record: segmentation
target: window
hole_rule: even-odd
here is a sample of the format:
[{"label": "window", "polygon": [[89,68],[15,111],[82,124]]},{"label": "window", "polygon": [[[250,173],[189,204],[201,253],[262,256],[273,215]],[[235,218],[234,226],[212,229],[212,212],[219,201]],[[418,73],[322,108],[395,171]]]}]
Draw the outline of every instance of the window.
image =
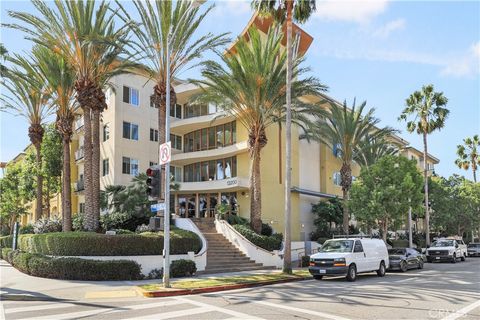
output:
[{"label": "window", "polygon": [[79,203],[79,213],[83,214],[84,212],[85,214],[85,203]]},{"label": "window", "polygon": [[236,122],[231,122],[223,125],[218,125],[218,126],[200,129],[189,133],[184,136],[184,152],[200,151],[213,149],[230,145],[236,143]]},{"label": "window", "polygon": [[134,140],[137,140],[138,142],[138,125],[127,122],[123,122],[123,138]]},{"label": "window", "polygon": [[109,159],[107,158],[108,159],[103,159],[102,164],[102,176],[105,176],[109,174]]},{"label": "window", "polygon": [[159,138],[158,130],[152,129],[150,129],[150,141],[153,141],[158,142]]},{"label": "window", "polygon": [[132,88],[125,86],[123,86],[123,102],[128,103],[132,105],[138,106],[139,104],[139,93],[137,89]]},{"label": "window", "polygon": [[170,116],[173,117],[180,119],[182,119],[182,115],[181,111],[182,107],[180,104],[175,104],[175,105],[170,107]]},{"label": "window", "polygon": [[339,173],[338,171],[333,173],[333,183],[338,186],[342,185],[341,184],[341,176],[340,171]]},{"label": "window", "polygon": [[363,252],[363,247],[360,241],[358,240],[356,240],[355,243],[354,248],[354,252]]},{"label": "window", "polygon": [[181,171],[181,167],[171,166],[170,167],[170,175],[173,176],[175,182],[181,182],[182,180],[181,181],[182,176]]},{"label": "window", "polygon": [[109,138],[109,125],[107,124],[106,123],[103,127],[103,142],[107,141]]},{"label": "window", "polygon": [[184,109],[185,113],[184,118],[188,118],[202,116],[210,114],[210,110],[214,111],[213,107],[208,107],[210,106],[206,104],[194,105],[195,104],[189,105],[190,104],[185,104]]},{"label": "window", "polygon": [[122,173],[125,174],[129,174],[135,176],[137,176],[139,172],[138,173],[139,167],[138,160],[129,158],[127,157],[123,157],[122,160]]},{"label": "window", "polygon": [[152,94],[150,97],[150,107],[155,108],[159,108],[155,105],[154,101],[154,97]]},{"label": "window", "polygon": [[172,134],[170,135],[170,139],[172,146],[172,148],[174,148],[178,150],[182,150],[182,138],[183,137]]},{"label": "window", "polygon": [[[235,156],[228,158],[213,160],[186,165],[183,172],[184,182],[195,182],[204,181],[221,180],[231,178],[237,176],[237,160]],[[182,173],[178,173],[179,175]]]}]

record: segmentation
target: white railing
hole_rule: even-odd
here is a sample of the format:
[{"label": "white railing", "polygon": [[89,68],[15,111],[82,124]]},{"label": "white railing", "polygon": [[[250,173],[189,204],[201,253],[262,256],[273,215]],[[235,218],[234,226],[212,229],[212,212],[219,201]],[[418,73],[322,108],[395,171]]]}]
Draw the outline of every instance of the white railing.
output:
[{"label": "white railing", "polygon": [[84,126],[84,117],[82,117],[78,119],[75,122],[75,130],[78,130]]}]

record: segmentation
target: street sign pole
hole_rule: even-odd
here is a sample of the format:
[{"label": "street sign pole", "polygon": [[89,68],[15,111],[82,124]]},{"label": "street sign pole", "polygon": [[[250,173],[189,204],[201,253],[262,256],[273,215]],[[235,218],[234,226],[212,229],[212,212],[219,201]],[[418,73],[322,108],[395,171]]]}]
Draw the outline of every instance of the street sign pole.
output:
[{"label": "street sign pole", "polygon": [[[165,165],[165,196],[164,203],[165,201],[164,218],[164,255],[163,280],[164,288],[170,288],[170,225],[170,165],[169,161]],[[170,103],[170,46],[170,31],[167,36],[166,55],[166,109],[165,132],[165,144],[170,140]]]}]

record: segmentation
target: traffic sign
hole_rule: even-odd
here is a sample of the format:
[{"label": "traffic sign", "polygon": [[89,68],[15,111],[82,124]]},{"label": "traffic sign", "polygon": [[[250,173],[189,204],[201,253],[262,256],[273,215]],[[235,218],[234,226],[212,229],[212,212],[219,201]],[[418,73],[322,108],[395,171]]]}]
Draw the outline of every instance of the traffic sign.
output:
[{"label": "traffic sign", "polygon": [[171,141],[169,141],[160,145],[159,156],[159,160],[160,158],[159,164],[162,165],[169,163],[171,160]]},{"label": "traffic sign", "polygon": [[152,204],[151,207],[151,212],[165,211],[163,210],[165,210],[165,203],[155,203],[157,204]]}]

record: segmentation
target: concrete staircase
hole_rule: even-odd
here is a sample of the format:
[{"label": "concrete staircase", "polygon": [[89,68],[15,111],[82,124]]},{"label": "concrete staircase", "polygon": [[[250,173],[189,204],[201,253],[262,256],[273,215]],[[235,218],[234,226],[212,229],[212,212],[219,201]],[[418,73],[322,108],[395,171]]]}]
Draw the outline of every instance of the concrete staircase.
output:
[{"label": "concrete staircase", "polygon": [[263,265],[252,260],[238,249],[220,233],[217,233],[213,219],[200,219],[192,218],[192,220],[203,234],[207,241],[208,248],[207,251],[207,262],[206,269],[203,273],[217,273],[234,272],[254,270],[265,269]]}]

